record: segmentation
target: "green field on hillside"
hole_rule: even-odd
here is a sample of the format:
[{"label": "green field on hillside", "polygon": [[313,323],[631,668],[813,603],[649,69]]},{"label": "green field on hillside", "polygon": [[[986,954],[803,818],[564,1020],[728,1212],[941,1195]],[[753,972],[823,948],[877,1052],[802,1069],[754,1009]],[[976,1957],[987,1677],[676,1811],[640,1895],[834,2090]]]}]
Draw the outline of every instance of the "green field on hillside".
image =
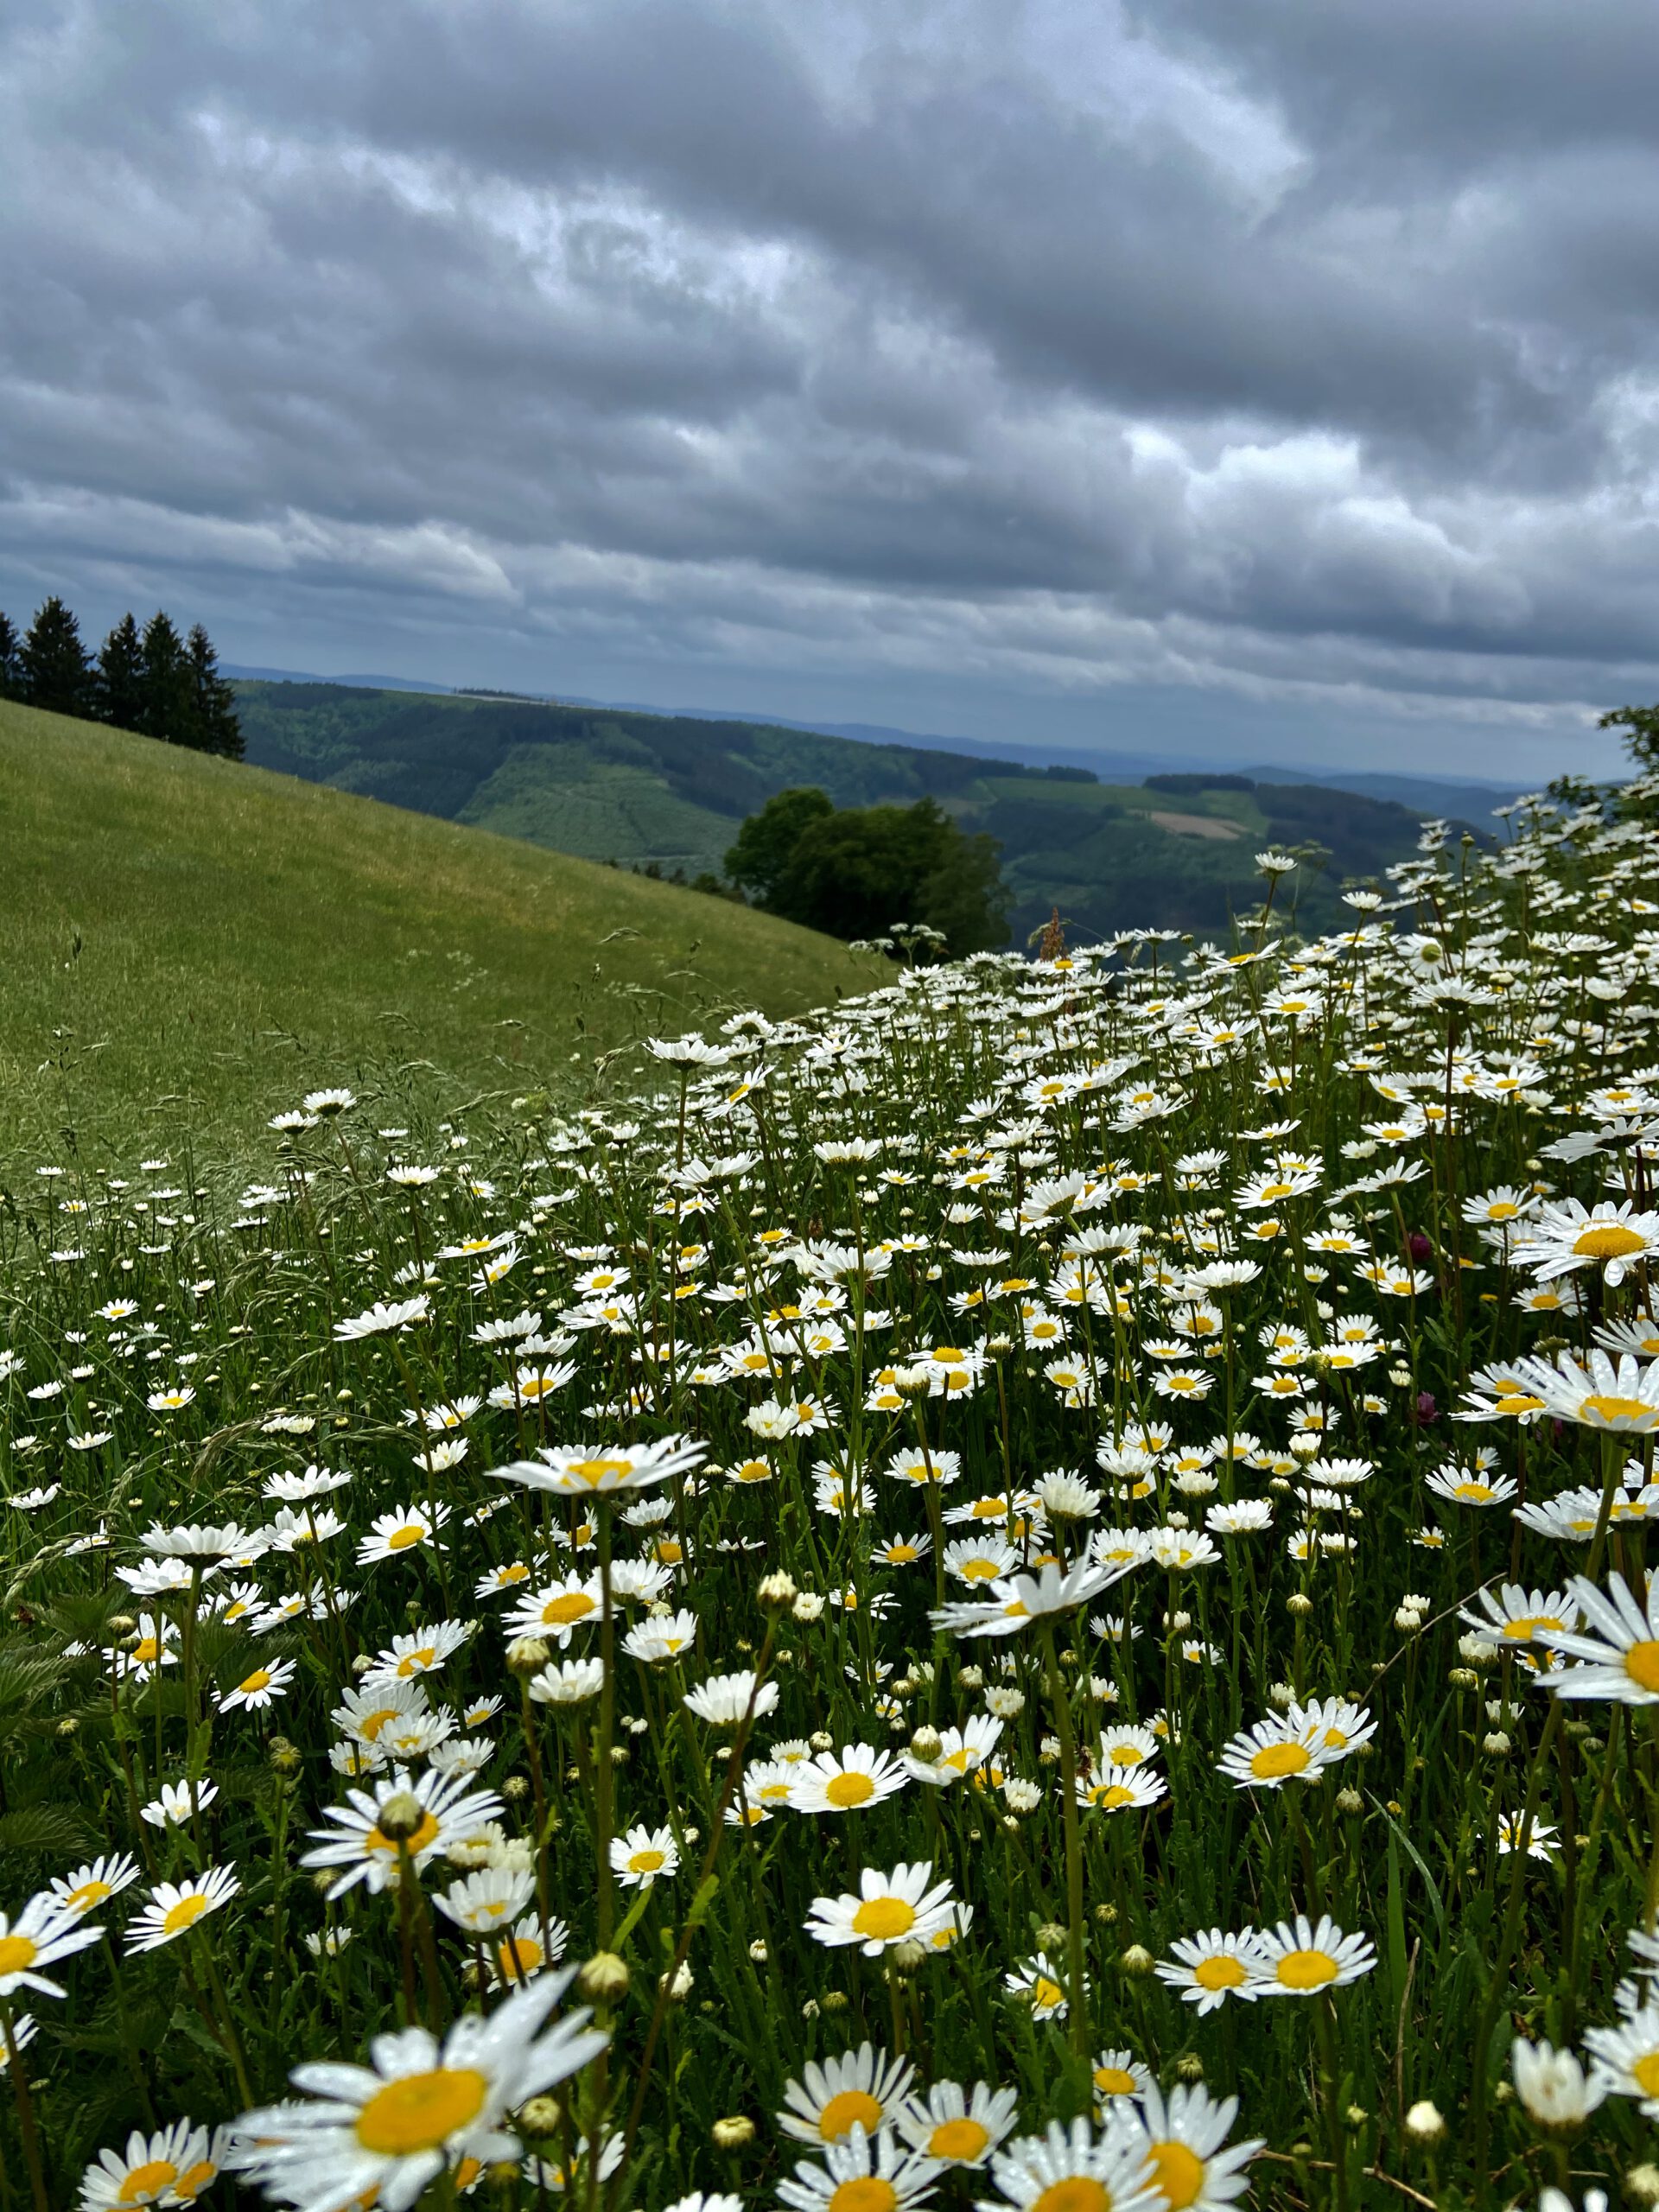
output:
[{"label": "green field on hillside", "polygon": [[1001,844],[1004,873],[1013,890],[1012,941],[1020,945],[1058,903],[1082,942],[1129,926],[1158,926],[1221,935],[1261,895],[1254,855],[1264,846],[1318,843],[1331,856],[1322,869],[1299,875],[1300,919],[1316,930],[1334,925],[1344,880],[1372,879],[1415,849],[1421,817],[1402,804],[1323,786],[1260,783],[1247,790],[1192,787],[1174,794],[918,747],[866,743],[772,725],[516,700],[364,690],[331,683],[246,682],[236,686],[250,760],[565,852],[694,875],[719,871],[741,822],[785,786],[817,784],[841,807],[935,798],[970,831],[985,830]]},{"label": "green field on hillside", "polygon": [[741,1004],[782,1015],[868,987],[878,966],[823,938],[729,904],[327,789],[3,702],[0,706],[0,1152],[43,1143],[143,1145],[145,1131],[236,1133],[320,1083],[396,1083],[401,1067],[443,1095],[585,1080],[597,1055],[646,1031],[678,1030]]}]

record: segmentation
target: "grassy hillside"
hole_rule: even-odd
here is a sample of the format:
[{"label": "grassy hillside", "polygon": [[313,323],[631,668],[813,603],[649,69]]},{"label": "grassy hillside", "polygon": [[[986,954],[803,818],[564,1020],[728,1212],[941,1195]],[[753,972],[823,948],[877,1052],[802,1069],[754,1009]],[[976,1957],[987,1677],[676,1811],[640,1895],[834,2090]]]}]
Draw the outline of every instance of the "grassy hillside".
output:
[{"label": "grassy hillside", "polygon": [[680,1027],[734,1002],[791,1013],[869,985],[876,966],[824,938],[737,906],[305,783],[179,751],[121,733],[0,702],[0,1151],[71,1127],[83,1143],[141,1141],[143,1130],[246,1127],[315,1084],[382,1079],[399,1064],[427,1063],[455,1086],[524,1088],[646,1029]]},{"label": "grassy hillside", "polygon": [[1259,894],[1253,854],[1263,845],[1318,842],[1332,855],[1324,877],[1302,879],[1303,918],[1314,928],[1334,922],[1342,879],[1373,876],[1414,848],[1420,817],[1401,804],[1319,785],[1262,783],[1246,791],[1193,788],[1174,796],[928,747],[868,743],[779,726],[512,700],[365,690],[328,683],[256,683],[237,686],[250,760],[588,858],[655,865],[664,873],[718,871],[740,822],[778,789],[816,783],[841,806],[935,796],[969,828],[985,830],[1002,843],[1004,870],[1016,894],[1012,929],[1016,944],[1058,904],[1084,938],[1138,924],[1216,932]]}]

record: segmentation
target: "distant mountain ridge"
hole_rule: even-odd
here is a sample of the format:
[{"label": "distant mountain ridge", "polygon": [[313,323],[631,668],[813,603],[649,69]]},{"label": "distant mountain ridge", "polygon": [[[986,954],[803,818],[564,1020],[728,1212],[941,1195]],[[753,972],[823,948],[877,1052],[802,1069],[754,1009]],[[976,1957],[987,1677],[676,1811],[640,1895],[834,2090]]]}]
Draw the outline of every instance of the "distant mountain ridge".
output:
[{"label": "distant mountain ridge", "polygon": [[[1108,783],[1137,783],[1147,775],[1169,770],[1243,773],[1259,782],[1307,784],[1398,803],[1422,813],[1466,817],[1486,829],[1492,809],[1515,798],[1524,786],[1491,779],[1319,769],[1277,764],[1242,766],[1217,756],[1035,745],[1019,741],[993,741],[865,723],[597,699],[577,695],[509,693],[511,698],[540,697],[552,703],[676,720],[751,723],[758,727],[796,729],[862,744],[898,747],[1033,766],[1088,766]],[[500,694],[401,677],[361,675],[320,676],[299,671],[226,664],[223,672],[232,679],[269,682],[330,683],[349,687],[428,693],[435,696],[485,697]]]},{"label": "distant mountain ridge", "polygon": [[741,822],[781,788],[816,784],[840,807],[934,798],[966,829],[995,837],[1013,898],[1013,941],[1022,944],[1058,906],[1080,940],[1142,925],[1219,935],[1261,896],[1254,854],[1267,846],[1319,845],[1329,866],[1300,871],[1292,886],[1304,922],[1325,929],[1346,913],[1337,895],[1344,879],[1373,880],[1417,847],[1421,816],[1393,800],[1295,780],[1260,782],[1216,771],[1164,772],[1154,782],[1103,782],[1082,761],[1036,761],[824,734],[813,728],[474,694],[372,690],[326,680],[243,681],[236,688],[249,759],[257,765],[595,861],[613,861],[683,880],[718,876]]}]

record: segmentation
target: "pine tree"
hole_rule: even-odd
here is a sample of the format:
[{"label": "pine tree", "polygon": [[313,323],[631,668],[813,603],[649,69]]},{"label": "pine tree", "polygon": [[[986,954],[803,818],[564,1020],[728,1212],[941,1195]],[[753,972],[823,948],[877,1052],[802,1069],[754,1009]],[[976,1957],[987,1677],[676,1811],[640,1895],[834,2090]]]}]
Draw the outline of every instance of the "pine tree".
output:
[{"label": "pine tree", "polygon": [[192,627],[188,642],[188,667],[193,690],[193,743],[207,753],[238,760],[244,757],[244,741],[236,711],[233,689],[219,673],[216,652],[200,622]]},{"label": "pine tree", "polygon": [[21,649],[23,697],[35,707],[70,715],[90,718],[94,709],[94,683],[92,664],[80,637],[77,619],[59,597],[52,595],[38,609]]},{"label": "pine tree", "polygon": [[22,697],[22,682],[20,639],[15,626],[3,612],[0,610],[0,698],[16,699]]},{"label": "pine tree", "polygon": [[129,612],[110,632],[100,648],[98,664],[98,705],[99,719],[124,730],[141,730],[145,705],[145,666],[143,648],[133,615]]},{"label": "pine tree", "polygon": [[176,629],[164,612],[158,610],[146,625],[141,643],[143,665],[142,714],[138,726],[142,733],[170,743],[188,745],[194,742],[194,696],[188,662]]}]

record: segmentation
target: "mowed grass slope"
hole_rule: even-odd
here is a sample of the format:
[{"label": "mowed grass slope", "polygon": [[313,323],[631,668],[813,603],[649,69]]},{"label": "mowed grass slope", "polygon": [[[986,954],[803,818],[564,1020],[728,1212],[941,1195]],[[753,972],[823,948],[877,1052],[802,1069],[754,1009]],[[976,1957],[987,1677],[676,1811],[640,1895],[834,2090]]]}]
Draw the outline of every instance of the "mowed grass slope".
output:
[{"label": "mowed grass slope", "polygon": [[826,938],[739,906],[297,779],[181,752],[144,739],[0,702],[0,1154],[74,1133],[81,1147],[142,1141],[145,1130],[236,1135],[321,1082],[396,1082],[396,1069],[420,1061],[467,1090],[585,1082],[597,1055],[652,1029],[675,1031],[737,1004],[784,1015],[871,985],[881,967]]}]

